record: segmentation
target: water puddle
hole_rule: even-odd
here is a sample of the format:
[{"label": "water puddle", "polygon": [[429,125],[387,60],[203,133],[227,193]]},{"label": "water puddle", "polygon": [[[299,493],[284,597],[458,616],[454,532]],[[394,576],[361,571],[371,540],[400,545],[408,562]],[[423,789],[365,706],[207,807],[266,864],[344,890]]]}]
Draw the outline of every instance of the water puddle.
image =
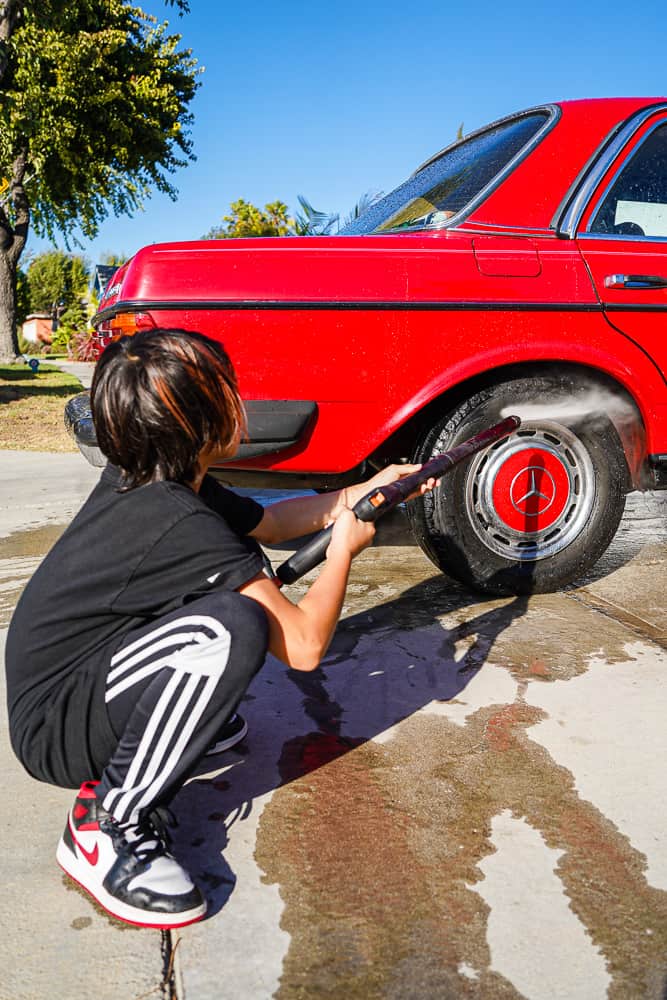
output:
[{"label": "water puddle", "polygon": [[7,627],[13,611],[25,585],[34,572],[45,555],[61,535],[67,525],[62,523],[49,524],[34,528],[17,531],[6,537],[0,539],[0,627]]}]

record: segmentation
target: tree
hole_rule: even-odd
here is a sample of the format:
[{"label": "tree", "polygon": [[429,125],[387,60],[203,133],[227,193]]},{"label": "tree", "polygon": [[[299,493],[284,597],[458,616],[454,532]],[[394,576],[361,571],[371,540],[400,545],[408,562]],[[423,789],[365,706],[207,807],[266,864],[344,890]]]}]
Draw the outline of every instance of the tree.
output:
[{"label": "tree", "polygon": [[58,250],[53,250],[37,255],[31,262],[27,272],[30,306],[31,312],[48,312],[56,318],[59,310],[64,310],[87,297],[90,278],[89,268],[84,258],[78,255],[68,254]]},{"label": "tree", "polygon": [[299,195],[298,200],[301,207],[301,212],[296,214],[295,223],[295,231],[297,235],[330,235],[338,233],[344,227],[359,217],[383,196],[383,192],[366,192],[359,200],[348,215],[341,222],[340,213],[328,213],[315,210],[304,196]]},{"label": "tree", "polygon": [[86,305],[89,296],[90,274],[87,262],[82,256],[54,250],[37,255],[30,263],[26,277],[30,311],[34,313],[49,313],[53,322],[54,338],[51,344],[57,349],[65,349],[74,335],[84,330],[87,322]]},{"label": "tree", "polygon": [[329,235],[338,231],[340,218],[338,213],[333,214],[316,210],[304,196],[299,195],[298,199],[301,210],[295,214],[295,235]]},{"label": "tree", "polygon": [[293,233],[293,222],[287,215],[288,210],[287,205],[280,201],[266,204],[264,211],[243,199],[239,199],[230,205],[231,213],[223,217],[222,226],[214,227],[201,238],[206,239],[224,239],[248,237],[273,236],[283,236]]},{"label": "tree", "polygon": [[102,254],[101,255],[98,263],[106,266],[117,268],[123,265],[128,259],[128,254],[108,251]]},{"label": "tree", "polygon": [[223,217],[223,224],[210,230],[201,239],[224,239],[248,237],[302,235],[331,235],[337,233],[342,227],[357,218],[381,197],[381,194],[365,194],[358,201],[351,212],[342,222],[338,213],[328,213],[315,210],[304,196],[299,195],[298,199],[301,211],[297,212],[294,219],[289,218],[287,205],[280,200],[266,204],[264,211],[241,198],[230,205],[231,213]]},{"label": "tree", "polygon": [[[77,225],[88,239],[94,237],[107,214],[133,214],[154,189],[176,197],[168,176],[193,158],[187,129],[193,119],[188,109],[198,85],[196,63],[189,49],[179,50],[180,38],[127,0],[0,0],[0,359],[16,354],[16,271],[31,223],[38,234],[53,239],[56,233],[63,234],[67,243]],[[166,0],[183,12],[187,10],[187,0]]]}]

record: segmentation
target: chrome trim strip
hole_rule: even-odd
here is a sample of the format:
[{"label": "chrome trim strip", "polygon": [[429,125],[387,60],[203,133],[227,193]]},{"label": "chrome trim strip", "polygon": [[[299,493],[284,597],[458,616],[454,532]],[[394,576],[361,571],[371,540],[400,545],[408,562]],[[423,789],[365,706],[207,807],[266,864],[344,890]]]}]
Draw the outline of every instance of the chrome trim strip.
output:
[{"label": "chrome trim strip", "polygon": [[[554,226],[559,236],[571,239],[575,237],[582,216],[592,196],[610,165],[626,144],[651,115],[667,109],[667,102],[661,102],[641,109],[633,114],[621,127],[614,130],[605,139],[593,156],[590,166],[586,169],[583,177],[576,179],[564,201],[564,207],[554,221]],[[656,123],[656,127],[663,123]]]},{"label": "chrome trim strip", "polygon": [[629,241],[643,243],[656,243],[658,244],[667,242],[667,237],[629,235],[610,233],[592,233],[587,231],[577,234],[577,239],[581,241],[587,239],[609,241],[609,240],[616,241],[622,240],[624,242]]},{"label": "chrome trim strip", "polygon": [[515,236],[520,237],[524,235],[532,236],[537,235],[554,240],[558,238],[552,229],[545,227],[533,227],[517,225],[515,226],[479,222],[475,221],[466,226],[457,227],[457,231],[468,235]]},{"label": "chrome trim strip", "polygon": [[414,170],[410,177],[415,176],[438,159],[444,154],[478,136],[511,121],[520,119],[539,112],[545,112],[550,116],[542,127],[530,141],[531,143],[549,123],[558,121],[562,113],[561,109],[557,104],[550,103],[540,105],[507,115],[490,123],[488,123],[448,145],[430,157]]},{"label": "chrome trim strip", "polygon": [[[633,158],[646,142],[649,137],[658,129],[667,126],[667,119],[662,119],[655,122],[653,126],[648,130],[642,138],[638,146],[619,165],[603,191],[598,198],[591,216],[591,220],[595,217],[600,206],[604,201],[611,189],[622,172],[626,164]],[[623,239],[623,234],[606,234],[619,239]],[[593,236],[598,235],[587,228],[586,232]],[[644,240],[647,237],[637,237]]]}]

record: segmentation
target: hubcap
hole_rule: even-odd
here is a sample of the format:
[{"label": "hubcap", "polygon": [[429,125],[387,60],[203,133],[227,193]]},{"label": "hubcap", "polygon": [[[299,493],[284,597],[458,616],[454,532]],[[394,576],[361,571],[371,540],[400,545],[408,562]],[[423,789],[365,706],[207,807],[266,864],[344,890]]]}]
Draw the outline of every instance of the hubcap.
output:
[{"label": "hubcap", "polygon": [[524,561],[534,561],[553,555],[568,546],[580,534],[590,515],[595,497],[595,474],[588,451],[578,437],[561,424],[544,422],[537,425],[523,424],[518,432],[475,457],[471,463],[466,480],[466,504],[474,530],[485,545],[495,553],[509,559]]}]

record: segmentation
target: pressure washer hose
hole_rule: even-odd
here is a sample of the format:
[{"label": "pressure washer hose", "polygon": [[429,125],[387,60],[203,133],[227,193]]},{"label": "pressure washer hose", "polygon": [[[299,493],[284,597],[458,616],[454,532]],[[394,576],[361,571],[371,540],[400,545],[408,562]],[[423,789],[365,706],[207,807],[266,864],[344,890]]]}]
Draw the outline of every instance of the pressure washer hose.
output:
[{"label": "pressure washer hose", "polygon": [[[454,466],[512,433],[520,426],[521,420],[516,416],[509,416],[504,420],[432,459],[415,472],[370,492],[357,502],[352,509],[359,520],[372,522],[407,499],[422,484],[431,478],[438,479],[450,471]],[[279,567],[275,573],[280,584],[291,584],[324,560],[332,536],[333,524],[318,533]]]}]

